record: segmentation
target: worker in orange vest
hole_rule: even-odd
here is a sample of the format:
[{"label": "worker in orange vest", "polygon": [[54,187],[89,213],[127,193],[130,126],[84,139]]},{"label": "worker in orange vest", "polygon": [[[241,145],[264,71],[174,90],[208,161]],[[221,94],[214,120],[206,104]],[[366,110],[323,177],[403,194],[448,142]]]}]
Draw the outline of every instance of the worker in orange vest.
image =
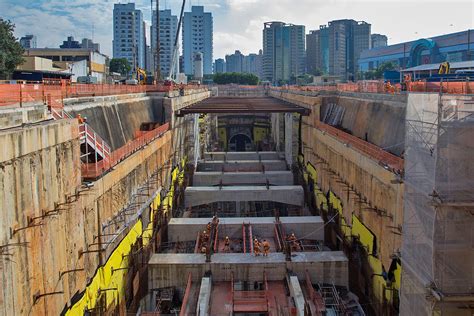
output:
[{"label": "worker in orange vest", "polygon": [[230,240],[228,236],[225,237],[224,246],[224,252],[230,252]]},{"label": "worker in orange vest", "polygon": [[263,256],[268,256],[270,248],[270,245],[268,241],[264,239],[262,244],[263,248]]},{"label": "worker in orange vest", "polygon": [[261,252],[260,246],[261,248],[261,243],[259,242],[257,238],[255,238],[254,241],[254,252],[255,256],[259,256]]}]

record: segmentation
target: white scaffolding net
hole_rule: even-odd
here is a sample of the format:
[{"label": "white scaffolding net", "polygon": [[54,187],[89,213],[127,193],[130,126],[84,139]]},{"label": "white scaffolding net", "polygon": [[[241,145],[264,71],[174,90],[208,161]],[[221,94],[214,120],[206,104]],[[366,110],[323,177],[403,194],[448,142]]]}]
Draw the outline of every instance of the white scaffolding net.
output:
[{"label": "white scaffolding net", "polygon": [[441,96],[434,94],[410,94],[408,98],[406,130],[405,177],[405,198],[402,255],[402,284],[400,310],[400,315],[432,315],[435,311],[442,314],[448,314],[455,304],[440,304],[430,295],[431,289],[442,296],[460,296],[472,294],[474,286],[474,203],[474,99],[470,96]]}]

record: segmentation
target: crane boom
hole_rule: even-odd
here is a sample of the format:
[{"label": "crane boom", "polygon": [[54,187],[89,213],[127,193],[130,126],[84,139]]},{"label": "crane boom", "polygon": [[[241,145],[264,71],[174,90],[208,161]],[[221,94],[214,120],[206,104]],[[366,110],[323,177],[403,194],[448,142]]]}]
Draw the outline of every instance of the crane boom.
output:
[{"label": "crane boom", "polygon": [[186,0],[183,0],[183,1],[180,14],[180,19],[179,17],[177,32],[175,37],[173,53],[172,59],[172,63],[170,68],[170,72],[168,78],[168,80],[173,80],[173,78],[176,74],[175,73],[176,64],[178,61],[177,54],[178,56],[179,44],[179,36],[183,19]]}]

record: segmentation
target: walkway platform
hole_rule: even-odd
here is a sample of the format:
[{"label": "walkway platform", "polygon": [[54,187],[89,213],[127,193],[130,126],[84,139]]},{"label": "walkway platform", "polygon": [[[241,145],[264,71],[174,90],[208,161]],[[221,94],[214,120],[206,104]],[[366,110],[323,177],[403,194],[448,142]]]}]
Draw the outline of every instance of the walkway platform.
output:
[{"label": "walkway platform", "polygon": [[193,186],[215,186],[221,184],[225,186],[234,185],[254,185],[258,184],[263,185],[268,182],[271,185],[293,185],[293,175],[291,171],[266,171],[265,173],[261,172],[224,172],[226,173],[218,172],[195,172],[193,176]]},{"label": "walkway platform", "polygon": [[185,191],[185,208],[187,208],[217,202],[227,202],[270,201],[299,206],[303,207],[304,203],[304,192],[302,186],[271,186],[268,188],[265,186],[233,186],[231,187],[188,187]]}]

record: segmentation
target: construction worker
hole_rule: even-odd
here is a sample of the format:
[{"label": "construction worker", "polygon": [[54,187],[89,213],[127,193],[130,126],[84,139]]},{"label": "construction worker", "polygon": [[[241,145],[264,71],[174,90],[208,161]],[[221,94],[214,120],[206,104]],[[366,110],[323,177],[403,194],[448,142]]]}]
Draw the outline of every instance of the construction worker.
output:
[{"label": "construction worker", "polygon": [[270,248],[270,245],[268,241],[264,239],[262,244],[263,248],[263,256],[268,256]]},{"label": "construction worker", "polygon": [[206,230],[204,230],[201,235],[201,241],[202,243],[206,243],[209,239],[209,236]]},{"label": "construction worker", "polygon": [[288,237],[287,238],[287,242],[288,240],[293,251],[297,251],[299,250],[299,246],[298,241],[294,233],[293,233]]},{"label": "construction worker", "polygon": [[76,118],[78,119],[79,124],[84,124],[85,122],[84,118],[80,115],[82,114],[77,114]]},{"label": "construction worker", "polygon": [[225,237],[224,246],[224,252],[230,252],[230,240],[228,236]]},{"label": "construction worker", "polygon": [[214,215],[212,219],[212,225],[213,223],[216,227],[219,223],[219,220],[217,216],[218,215]]},{"label": "construction worker", "polygon": [[387,82],[385,84],[385,92],[389,93],[390,92],[392,88],[391,83],[388,79]]},{"label": "construction worker", "polygon": [[261,252],[261,248],[260,250],[261,245],[257,238],[255,238],[254,241],[254,252],[255,256],[259,256]]}]

